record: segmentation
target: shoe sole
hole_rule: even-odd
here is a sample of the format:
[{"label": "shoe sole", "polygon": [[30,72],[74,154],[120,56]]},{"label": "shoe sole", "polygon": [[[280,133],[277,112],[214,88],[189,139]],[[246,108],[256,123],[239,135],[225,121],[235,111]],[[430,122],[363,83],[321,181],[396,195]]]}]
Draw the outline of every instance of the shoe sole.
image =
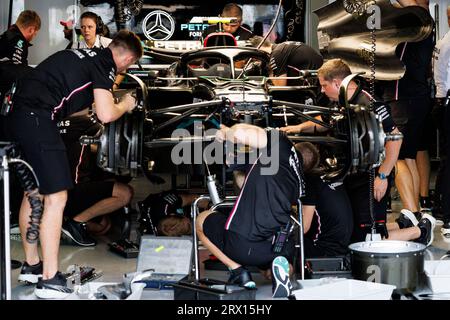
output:
[{"label": "shoe sole", "polygon": [[42,288],[42,289],[35,288],[34,292],[37,297],[43,299],[64,299],[73,293],[71,293],[63,292],[55,290]]},{"label": "shoe sole", "polygon": [[18,281],[21,282],[23,282],[29,284],[36,284],[38,281],[39,277],[42,277],[42,274],[38,275],[30,274],[20,274],[18,277]]},{"label": "shoe sole", "polygon": [[431,245],[433,243],[434,239],[434,230],[436,226],[436,219],[430,215],[428,214],[424,214],[422,217],[422,219],[428,219],[431,223],[432,226],[431,231],[431,235],[430,239],[427,244],[427,247]]},{"label": "shoe sole", "polygon": [[81,243],[74,238],[69,232],[63,229],[61,230],[63,234],[69,238],[75,243],[81,246],[87,247],[94,246],[97,244],[95,243],[88,244],[82,243]]},{"label": "shoe sole", "polygon": [[417,218],[415,216],[411,211],[406,209],[402,209],[401,212],[401,214],[405,215],[413,224],[413,226],[417,226],[419,222]]},{"label": "shoe sole", "polygon": [[284,298],[288,297],[291,293],[292,285],[289,279],[289,264],[286,258],[282,257],[278,257],[273,260],[272,267],[272,271],[276,284],[276,286],[272,296],[274,298]]}]

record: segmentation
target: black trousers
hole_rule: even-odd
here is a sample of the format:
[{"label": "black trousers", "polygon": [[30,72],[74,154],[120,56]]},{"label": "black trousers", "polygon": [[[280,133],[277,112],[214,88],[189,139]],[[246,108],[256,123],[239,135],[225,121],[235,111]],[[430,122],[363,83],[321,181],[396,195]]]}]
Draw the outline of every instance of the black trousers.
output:
[{"label": "black trousers", "polygon": [[[443,179],[441,180],[442,200],[442,205],[444,216],[445,222],[450,222],[450,166],[447,160],[445,167]],[[446,142],[447,142],[445,147],[447,156],[450,154],[450,107],[448,105],[445,111],[445,124],[446,124],[445,128]]]}]

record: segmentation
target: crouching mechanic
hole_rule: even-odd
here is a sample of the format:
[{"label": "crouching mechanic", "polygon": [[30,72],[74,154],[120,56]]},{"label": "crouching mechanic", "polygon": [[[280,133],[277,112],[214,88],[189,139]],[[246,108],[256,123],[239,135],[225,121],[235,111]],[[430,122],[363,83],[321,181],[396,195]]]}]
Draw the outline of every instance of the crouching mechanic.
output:
[{"label": "crouching mechanic", "polygon": [[[284,134],[277,130],[266,130],[252,125],[244,124],[236,124],[230,128],[223,125],[216,135],[216,141],[245,145],[257,150],[257,154],[247,174],[240,193],[230,214],[226,215],[220,212],[204,211],[198,216],[196,228],[199,238],[209,251],[230,269],[230,277],[228,282],[248,288],[254,288],[255,284],[245,266],[256,266],[262,270],[268,270],[272,264],[283,268],[284,280],[289,274],[289,265],[287,259],[292,260],[294,253],[294,242],[289,240],[280,253],[275,253],[273,249],[273,241],[278,231],[289,224],[292,205],[296,205],[299,198],[303,193],[302,160],[298,155],[294,146]],[[279,296],[277,286],[273,292],[275,296]]]},{"label": "crouching mechanic", "polygon": [[40,240],[42,252],[42,263],[39,256],[37,243],[27,243],[26,234],[31,208],[25,196],[22,202],[19,220],[26,260],[19,276],[37,283],[35,294],[41,298],[64,298],[74,291],[67,287],[66,278],[58,270],[58,254],[63,212],[67,198],[67,190],[73,188],[73,183],[64,144],[59,133],[57,122],[74,113],[80,111],[95,102],[97,115],[100,121],[106,123],[116,120],[125,113],[135,108],[137,101],[130,95],[125,95],[119,103],[115,104],[111,91],[116,74],[124,71],[142,56],[143,51],[140,39],[133,33],[122,29],[116,36],[108,47],[102,50],[88,49],[65,50],[56,53],[45,60],[19,81],[12,112],[8,118],[8,130],[12,139],[20,144],[25,158],[34,169],[39,181],[39,192],[44,200],[44,210],[40,225]]}]

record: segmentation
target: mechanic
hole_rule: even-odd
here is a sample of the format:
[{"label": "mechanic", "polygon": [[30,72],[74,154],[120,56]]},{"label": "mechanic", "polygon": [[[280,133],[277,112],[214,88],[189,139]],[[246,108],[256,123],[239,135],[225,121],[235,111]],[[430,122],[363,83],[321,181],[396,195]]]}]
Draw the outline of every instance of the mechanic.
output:
[{"label": "mechanic", "polygon": [[96,179],[95,174],[95,162],[96,146],[81,146],[79,139],[82,135],[95,136],[102,130],[102,126],[93,115],[89,115],[84,110],[66,118],[58,123],[60,134],[66,147],[73,180],[75,187],[69,190],[67,201],[64,211],[65,220],[62,226],[62,232],[76,244],[82,246],[95,246],[97,241],[90,235],[103,235],[111,228],[111,221],[106,214],[114,212],[129,204],[133,195],[133,188],[127,184],[114,181],[108,181]]},{"label": "mechanic", "polygon": [[127,93],[120,102],[115,104],[111,91],[116,74],[124,71],[143,55],[143,51],[140,39],[133,33],[122,29],[105,50],[83,49],[65,50],[58,52],[46,59],[19,81],[12,112],[8,117],[8,129],[12,139],[20,144],[25,158],[34,169],[39,181],[39,192],[44,199],[44,210],[40,226],[40,239],[43,262],[40,261],[37,243],[30,244],[26,240],[26,230],[31,209],[25,196],[20,211],[20,227],[26,259],[20,275],[32,277],[37,283],[35,294],[41,298],[64,298],[74,291],[67,287],[66,278],[58,270],[58,253],[64,207],[67,199],[67,190],[73,188],[73,183],[64,144],[59,134],[57,122],[68,116],[85,108],[95,102],[97,115],[100,121],[106,123],[116,120],[126,112],[133,110],[136,105],[135,98]]},{"label": "mechanic", "polygon": [[[241,7],[235,3],[230,3],[225,5],[220,16],[226,18],[237,18],[237,22],[233,23],[223,23],[223,32],[230,33],[234,36],[237,41],[241,41],[250,39],[253,35],[251,31],[247,29],[242,26],[242,17],[243,13]],[[220,30],[218,25],[214,25],[209,27],[204,31],[203,36],[204,40],[209,34],[217,32]]]},{"label": "mechanic", "polygon": [[[441,233],[446,237],[450,237],[450,167],[447,162],[450,146],[448,142],[450,138],[449,122],[450,116],[449,106],[447,98],[450,92],[450,30],[436,45],[434,59],[434,78],[436,86],[436,98],[435,106],[433,110],[433,116],[440,135],[440,147],[441,161],[436,179],[435,194],[435,211],[433,215],[438,218],[443,220],[444,223],[441,229]],[[449,25],[450,27],[450,6],[448,6],[447,11]]]},{"label": "mechanic", "polygon": [[[404,207],[420,216],[419,195],[426,196],[420,200],[423,209],[429,209],[431,205],[428,197],[429,179],[429,162],[427,148],[429,143],[425,125],[431,111],[431,89],[429,77],[435,35],[432,31],[427,38],[418,42],[409,42],[401,44],[396,48],[396,54],[406,67],[405,75],[398,81],[381,81],[379,87],[382,99],[390,104],[393,118],[404,136],[399,158],[396,165],[396,172],[395,182]],[[399,6],[404,7],[418,5],[428,11],[428,0],[398,0]]]},{"label": "mechanic", "polygon": [[[266,39],[260,49],[270,54],[270,66],[271,72],[270,76],[275,77],[298,77],[300,74],[299,70],[316,70],[322,66],[323,62],[322,56],[315,50],[309,46],[301,42],[293,42],[289,41],[278,44],[274,44]],[[279,86],[294,85],[298,84],[298,80],[292,79],[272,79],[273,84]],[[253,47],[258,47],[264,38],[259,36],[255,36],[250,39],[250,41]]]},{"label": "mechanic", "polygon": [[[138,202],[138,206],[140,213],[140,230],[141,234],[151,234],[163,236],[173,236],[190,235],[192,231],[190,212],[190,206],[186,212],[184,208],[191,205],[198,196],[197,194],[181,193],[173,190],[170,190],[148,195],[143,201]],[[208,201],[200,201],[199,207],[206,208]]]},{"label": "mechanic", "polygon": [[[16,79],[31,69],[28,66],[28,49],[31,45],[31,41],[34,39],[41,27],[41,21],[39,16],[35,11],[25,10],[20,13],[15,23],[6,31],[0,35],[0,102],[3,102],[3,97],[6,92],[10,90],[12,85]],[[0,116],[0,141],[4,140],[5,135],[3,122],[4,120],[2,116]]]},{"label": "mechanic", "polygon": [[[346,188],[352,204],[352,209],[354,217],[354,229],[352,237],[352,242],[364,241],[368,227],[372,225],[372,218],[370,214],[369,201],[369,190],[370,185],[369,173],[365,172],[346,177],[344,181]],[[386,222],[388,179],[396,163],[401,144],[401,140],[389,141],[385,142],[386,157],[376,171],[376,177],[374,181],[374,208],[375,222],[378,222],[380,228],[385,233],[384,227]],[[340,59],[327,60],[318,71],[318,76],[322,91],[331,101],[338,101],[339,93],[339,89],[343,80],[351,74],[350,68]],[[362,83],[351,81],[348,88],[348,98],[350,104],[356,104],[368,106],[373,98],[362,88]],[[374,105],[375,108],[374,112],[379,115],[382,120],[383,128],[386,133],[399,134],[400,132],[393,121],[390,115],[389,106],[384,104],[375,102]],[[320,126],[310,121],[294,126],[288,126],[280,129],[290,134],[297,133],[310,133],[326,131],[326,128]],[[317,119],[324,120],[322,116],[318,116]]]},{"label": "mechanic", "polygon": [[[196,227],[199,238],[208,250],[230,269],[229,283],[233,283],[248,288],[254,288],[255,284],[245,266],[256,266],[262,270],[270,269],[270,264],[280,260],[279,254],[292,262],[295,248],[293,241],[288,241],[283,247],[280,254],[273,250],[276,234],[283,228],[289,229],[291,208],[304,192],[302,164],[308,169],[312,160],[307,156],[302,159],[288,138],[278,130],[265,130],[259,127],[243,123],[234,125],[230,128],[223,125],[216,135],[217,141],[231,143],[235,146],[245,145],[257,150],[258,154],[248,173],[238,198],[230,214],[226,215],[220,212],[205,211],[199,214]],[[276,170],[268,170],[272,164],[276,164]],[[294,270],[287,265],[284,271]],[[278,292],[273,291],[275,297]]]},{"label": "mechanic", "polygon": [[353,228],[353,218],[351,204],[344,186],[342,182],[337,182],[333,183],[323,180],[318,173],[314,171],[319,162],[319,152],[311,143],[296,143],[296,148],[303,156],[306,151],[300,149],[307,145],[313,154],[312,169],[303,168],[309,173],[305,174],[305,195],[302,199],[302,207],[304,231],[305,235],[304,240],[304,248],[305,258],[344,255],[347,253]]},{"label": "mechanic", "polygon": [[[41,26],[41,21],[39,15],[34,11],[26,10],[20,13],[15,23],[6,31],[0,37],[0,107],[3,100],[4,94],[11,90],[13,84],[17,79],[33,69],[28,65],[28,49],[31,45],[31,41],[35,38]],[[19,180],[16,175],[14,166],[11,166],[10,185],[10,198],[11,222],[15,225],[18,221],[19,209],[21,204],[23,191]],[[0,141],[7,141],[6,122],[6,117],[0,115]]]}]

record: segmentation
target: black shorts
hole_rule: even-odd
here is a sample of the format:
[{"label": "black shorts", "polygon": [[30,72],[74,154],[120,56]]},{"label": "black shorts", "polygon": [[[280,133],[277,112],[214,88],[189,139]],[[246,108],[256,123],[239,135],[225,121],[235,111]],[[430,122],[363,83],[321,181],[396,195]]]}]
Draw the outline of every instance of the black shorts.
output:
[{"label": "black shorts", "polygon": [[[354,226],[353,239],[361,235],[360,231],[365,232],[365,226],[372,224],[372,218],[370,213],[369,200],[370,191],[369,174],[367,173],[359,173],[348,177],[344,181],[345,186],[352,206]],[[382,221],[386,222],[387,218],[387,203],[389,196],[391,179],[388,178],[388,188],[383,198],[379,201],[374,200],[374,215],[375,221]]]},{"label": "black shorts", "polygon": [[111,181],[93,181],[78,184],[72,189],[68,191],[68,197],[65,209],[64,210],[64,215],[71,217],[75,216],[92,206],[103,199],[110,198],[112,195],[115,182]]},{"label": "black shorts", "polygon": [[293,261],[295,248],[294,243],[291,239],[285,246],[283,252],[277,254],[272,251],[272,244],[271,240],[255,241],[251,241],[239,234],[232,231],[225,230],[225,225],[229,215],[221,212],[212,212],[205,220],[203,224],[203,229],[205,236],[223,252],[227,256],[234,261],[245,266],[255,266],[263,270],[270,268],[273,259],[278,256],[284,256],[291,262]]},{"label": "black shorts", "polygon": [[47,113],[38,114],[34,112],[21,110],[15,110],[8,118],[8,134],[12,140],[18,143],[24,156],[24,160],[28,162],[33,168],[39,181],[39,192],[44,195],[55,193],[73,188],[73,183],[65,146],[60,135],[55,121],[51,120],[51,115]]},{"label": "black shorts", "polygon": [[419,151],[424,143],[424,134],[426,119],[431,109],[431,99],[427,97],[419,98],[395,101],[390,103],[392,116],[399,130],[403,135],[403,139],[398,160],[411,159],[415,159],[418,151]]},{"label": "black shorts", "polygon": [[423,133],[419,140],[418,145],[418,151],[429,151],[432,143],[434,141],[434,137],[436,134],[436,128],[434,128],[432,116],[431,112],[429,112],[425,119],[425,122],[423,128]]}]

